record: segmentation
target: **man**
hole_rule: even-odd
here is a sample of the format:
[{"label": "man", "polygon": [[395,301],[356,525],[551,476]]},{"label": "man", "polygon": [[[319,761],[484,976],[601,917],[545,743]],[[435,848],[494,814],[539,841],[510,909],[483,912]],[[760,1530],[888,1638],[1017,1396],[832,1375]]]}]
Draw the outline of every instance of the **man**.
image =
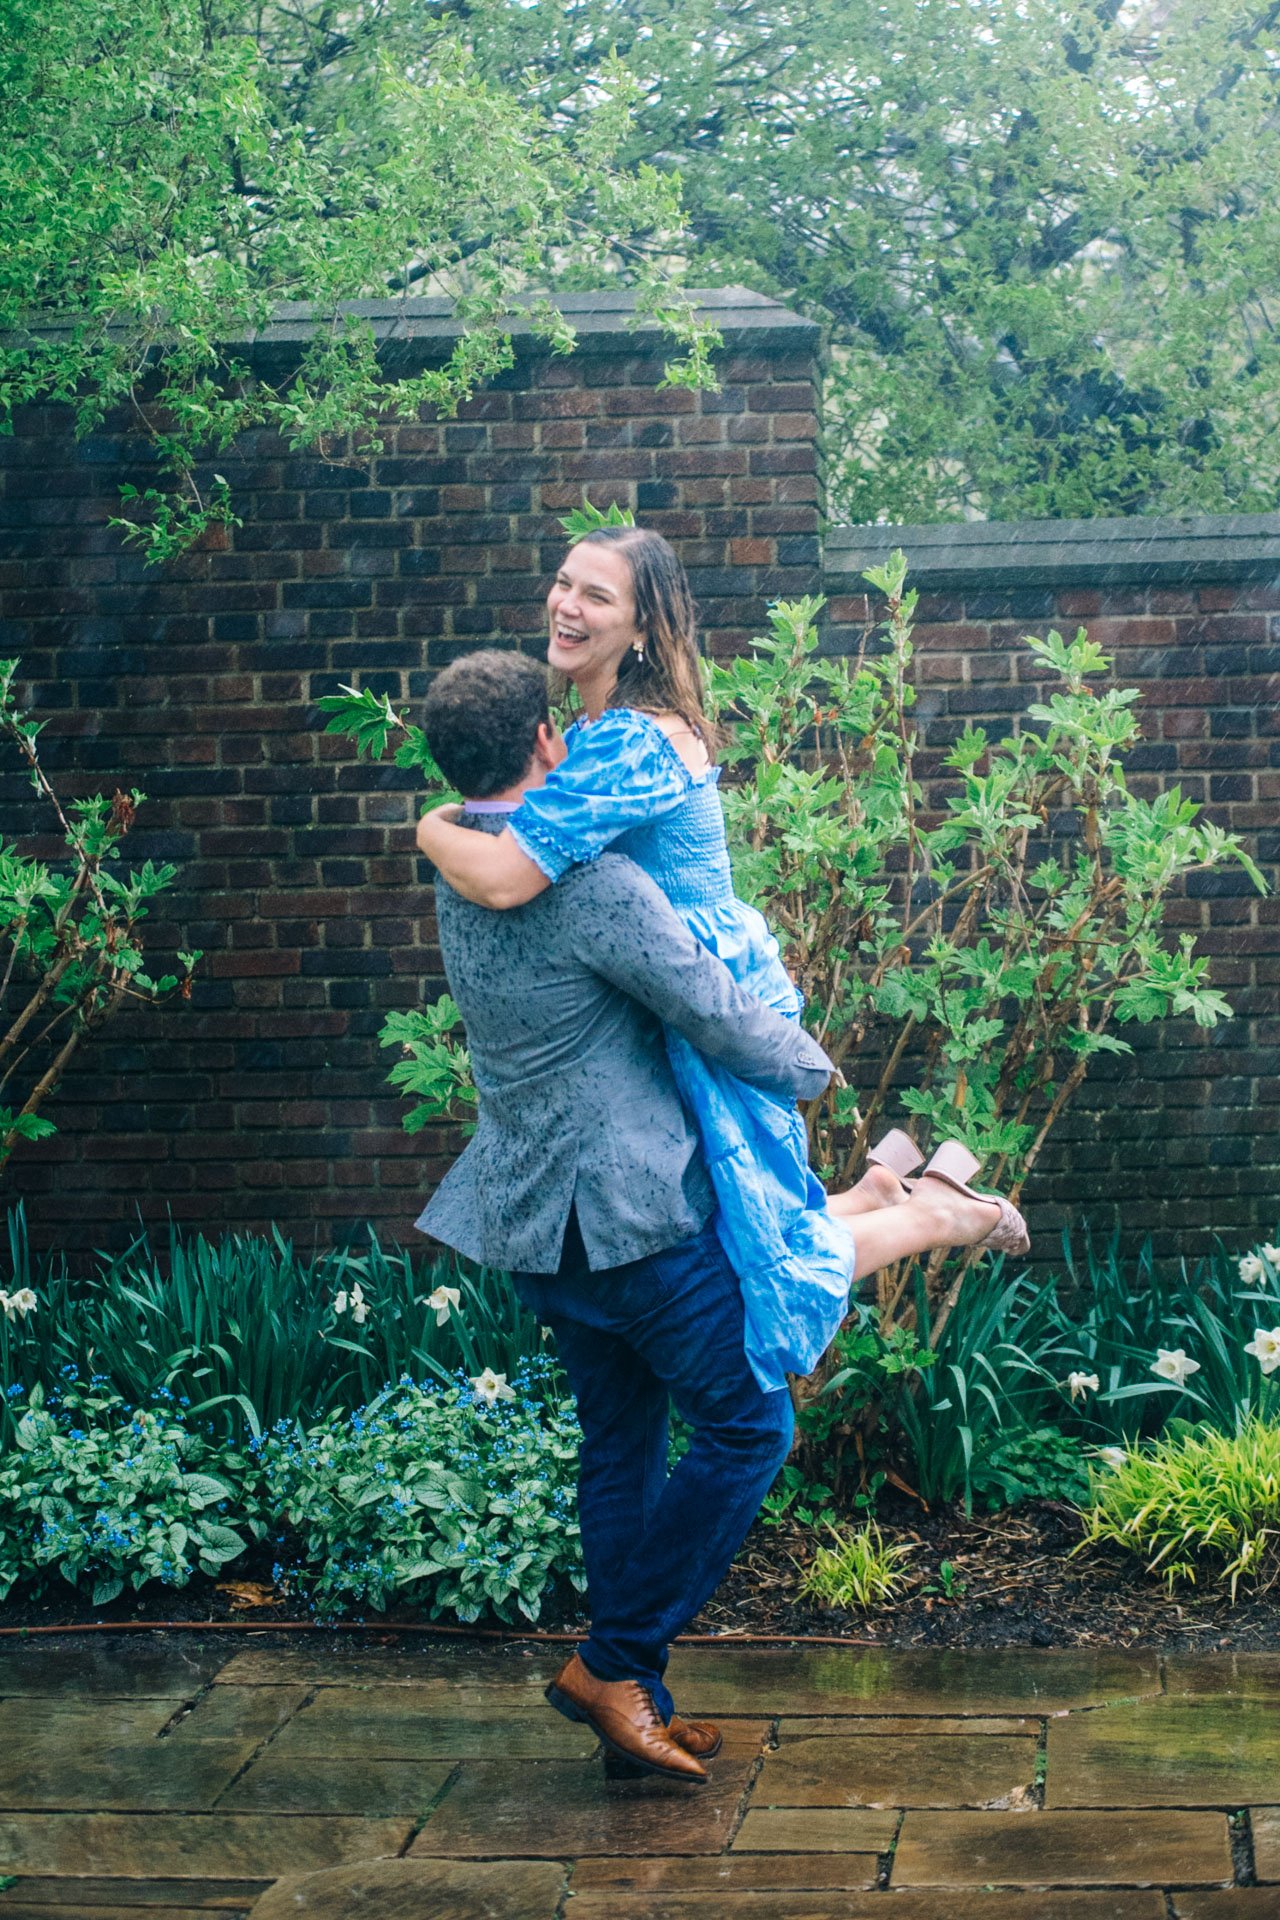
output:
[{"label": "man", "polygon": [[[740,1077],[785,1098],[815,1097],[827,1085],[832,1064],[811,1037],[743,991],[680,922],[655,884],[629,860],[607,852],[522,907],[501,913],[470,904],[438,881],[437,912],[444,969],[465,1021],[480,1104],[477,1132],[416,1224],[472,1259],[513,1270],[522,1297],[555,1334],[583,1425],[579,1511],[592,1614],[591,1634],[547,1690],[553,1706],[592,1727],[616,1762],[697,1783],[721,1740],[715,1728],[678,1721],[663,1680],[668,1644],[716,1589],[790,1446],[793,1422],[788,1394],[762,1392],[745,1360],[740,1288],[714,1234],[712,1183],[668,1066],[663,1022]],[[516,655],[481,651],[442,672],[427,695],[424,731],[443,774],[467,796],[463,824],[492,833],[564,755],[540,667]],[[667,1421],[670,1401],[694,1429],[688,1452],[667,1477]]]}]

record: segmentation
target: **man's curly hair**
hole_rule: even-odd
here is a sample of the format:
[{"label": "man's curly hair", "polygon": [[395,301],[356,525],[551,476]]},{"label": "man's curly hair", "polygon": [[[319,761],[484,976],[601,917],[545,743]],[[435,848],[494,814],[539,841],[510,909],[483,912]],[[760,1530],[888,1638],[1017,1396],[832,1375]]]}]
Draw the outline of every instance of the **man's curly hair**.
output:
[{"label": "man's curly hair", "polygon": [[534,751],[538,727],[550,720],[546,669],[540,663],[515,653],[483,648],[452,663],[433,680],[426,697],[423,724],[429,748],[446,779],[467,799],[483,799],[513,786],[524,776]]}]

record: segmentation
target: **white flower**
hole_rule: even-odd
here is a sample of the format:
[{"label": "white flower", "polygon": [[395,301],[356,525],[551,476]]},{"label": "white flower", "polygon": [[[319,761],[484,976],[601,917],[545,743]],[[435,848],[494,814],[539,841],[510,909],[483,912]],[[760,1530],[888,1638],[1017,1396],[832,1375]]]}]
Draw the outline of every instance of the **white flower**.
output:
[{"label": "white flower", "polygon": [[1157,1360],[1149,1367],[1152,1373],[1179,1386],[1184,1386],[1189,1376],[1200,1369],[1200,1363],[1188,1357],[1183,1349],[1172,1350],[1158,1349]]},{"label": "white flower", "polygon": [[1269,1375],[1280,1366],[1280,1326],[1268,1330],[1256,1328],[1253,1340],[1245,1345],[1244,1351],[1255,1356],[1264,1375]]},{"label": "white flower", "polygon": [[351,1288],[350,1293],[345,1290],[340,1290],[333,1303],[333,1309],[336,1315],[344,1315],[349,1309],[355,1324],[362,1324],[367,1318],[371,1309],[363,1294],[362,1289],[358,1283]]},{"label": "white flower", "polygon": [[1100,1383],[1097,1375],[1074,1371],[1068,1375],[1067,1384],[1071,1399],[1076,1400],[1087,1390],[1098,1392]]},{"label": "white flower", "polygon": [[475,1399],[491,1407],[499,1400],[513,1400],[517,1397],[508,1384],[505,1373],[495,1373],[492,1368],[486,1367],[480,1375],[471,1379]]},{"label": "white flower", "polygon": [[35,1292],[30,1287],[22,1287],[11,1295],[0,1290],[0,1309],[11,1322],[18,1315],[24,1316],[36,1310],[38,1302]]},{"label": "white flower", "polygon": [[1256,1254],[1250,1254],[1241,1258],[1238,1264],[1239,1278],[1247,1284],[1256,1284],[1261,1282],[1267,1277],[1262,1261]]},{"label": "white flower", "polygon": [[460,1307],[460,1289],[440,1285],[426,1299],[426,1305],[435,1311],[437,1327],[443,1325],[449,1318],[452,1311]]},{"label": "white flower", "polygon": [[0,1309],[10,1321],[14,1319],[16,1310],[10,1296],[7,1292],[0,1290]]},{"label": "white flower", "polygon": [[1280,1270],[1280,1247],[1272,1245],[1264,1245],[1261,1250],[1262,1256],[1274,1267]]},{"label": "white flower", "polygon": [[1105,1464],[1116,1470],[1120,1470],[1126,1465],[1128,1457],[1126,1450],[1119,1446],[1111,1445],[1098,1449],[1097,1457]]}]

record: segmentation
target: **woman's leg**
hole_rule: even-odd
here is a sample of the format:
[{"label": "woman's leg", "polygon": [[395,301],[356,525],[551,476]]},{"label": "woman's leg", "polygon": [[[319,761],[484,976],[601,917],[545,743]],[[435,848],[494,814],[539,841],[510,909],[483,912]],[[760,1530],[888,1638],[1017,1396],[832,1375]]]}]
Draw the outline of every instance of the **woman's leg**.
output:
[{"label": "woman's leg", "polygon": [[986,1237],[999,1221],[1000,1209],[994,1202],[972,1199],[937,1179],[924,1175],[906,1202],[863,1215],[855,1236],[856,1259],[853,1278],[855,1282],[899,1260],[946,1247],[971,1245]]},{"label": "woman's leg", "polygon": [[852,1187],[837,1193],[828,1193],[827,1202],[828,1210],[838,1218],[848,1218],[906,1204],[909,1196],[900,1179],[889,1168],[873,1164],[868,1166],[860,1180]]}]

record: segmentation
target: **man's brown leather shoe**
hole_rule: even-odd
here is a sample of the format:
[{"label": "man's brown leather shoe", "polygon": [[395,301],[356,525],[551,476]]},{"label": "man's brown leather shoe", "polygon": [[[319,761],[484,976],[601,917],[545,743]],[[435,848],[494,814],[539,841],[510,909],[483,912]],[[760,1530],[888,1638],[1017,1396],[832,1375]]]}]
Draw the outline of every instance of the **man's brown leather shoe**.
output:
[{"label": "man's brown leather shoe", "polygon": [[637,1681],[607,1682],[594,1676],[575,1652],[546,1689],[547,1700],[568,1718],[590,1725],[609,1753],[633,1763],[647,1771],[694,1783],[704,1783],[708,1777],[699,1760],[673,1739],[654,1706],[650,1694]]},{"label": "man's brown leather shoe", "polygon": [[[714,1757],[721,1749],[723,1742],[720,1730],[710,1722],[685,1722],[674,1714],[667,1724],[667,1733],[677,1744],[700,1761]],[[604,1758],[605,1778],[611,1781],[621,1781],[642,1777],[644,1770],[628,1760],[623,1760],[607,1752]]]},{"label": "man's brown leather shoe", "polygon": [[673,1714],[667,1725],[668,1734],[679,1745],[699,1760],[711,1759],[720,1752],[723,1742],[722,1733],[713,1723],[696,1721],[688,1722]]}]

